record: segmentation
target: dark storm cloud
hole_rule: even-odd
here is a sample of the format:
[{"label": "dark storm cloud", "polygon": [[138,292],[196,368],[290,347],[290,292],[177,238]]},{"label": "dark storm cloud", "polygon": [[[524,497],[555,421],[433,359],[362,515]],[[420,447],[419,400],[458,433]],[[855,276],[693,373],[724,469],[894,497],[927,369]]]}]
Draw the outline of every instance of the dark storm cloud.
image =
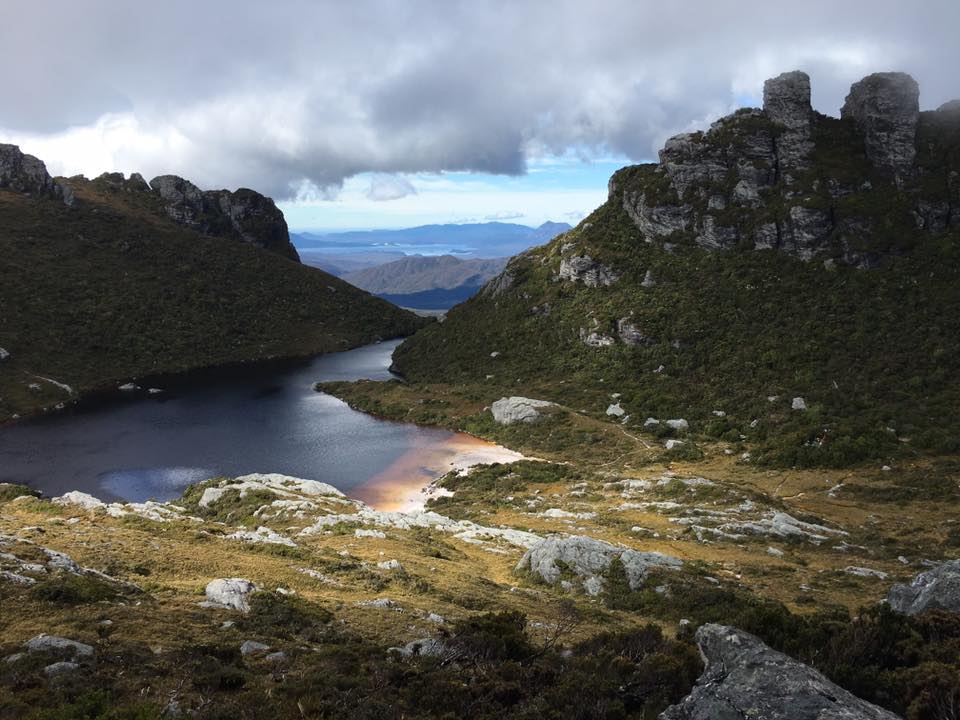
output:
[{"label": "dark storm cloud", "polygon": [[800,67],[812,75],[815,108],[836,113],[851,82],[872,71],[895,69],[910,71],[921,83],[921,104],[929,108],[960,94],[960,46],[953,37],[960,24],[960,2],[935,0],[910,7],[901,0],[789,3],[749,1],[659,2],[616,0],[588,2],[203,2],[123,3],[93,0],[65,3],[6,1],[0,38],[7,62],[0,64],[0,137],[44,150],[53,168],[90,173],[108,169],[182,173],[205,185],[252,186],[280,197],[332,189],[354,174],[462,170],[515,174],[524,172],[528,156],[538,153],[620,153],[636,160],[649,159],[667,135],[704,124],[761,91],[763,78]]}]

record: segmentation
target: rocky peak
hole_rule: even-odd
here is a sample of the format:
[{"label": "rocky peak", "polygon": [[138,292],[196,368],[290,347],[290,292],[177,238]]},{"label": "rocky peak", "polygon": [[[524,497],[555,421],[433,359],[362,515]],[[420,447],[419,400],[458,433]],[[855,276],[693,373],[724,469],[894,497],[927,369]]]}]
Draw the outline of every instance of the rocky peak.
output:
[{"label": "rocky peak", "polygon": [[58,183],[49,175],[43,162],[34,156],[22,153],[18,146],[10,144],[0,144],[0,189],[6,189],[18,192],[53,197],[63,200],[69,206],[73,201],[73,194],[69,186]]},{"label": "rocky peak", "polygon": [[841,110],[841,117],[853,119],[864,136],[866,155],[878,169],[894,176],[899,182],[911,173],[916,155],[916,139],[919,116],[919,88],[917,83],[910,75],[900,72],[885,72],[872,74],[853,84]]},{"label": "rocky peak", "polygon": [[[666,140],[657,164],[627,167],[610,179],[609,198],[620,202],[646,242],[675,246],[694,244],[707,249],[774,249],[808,260],[819,254],[867,268],[892,249],[876,243],[877,208],[891,207],[891,216],[882,218],[887,236],[895,223],[903,239],[913,232],[939,233],[960,226],[960,167],[956,167],[953,104],[936,113],[918,114],[916,82],[904,73],[883,73],[869,76],[852,87],[845,106],[841,120],[821,115],[810,107],[810,76],[798,70],[765,81],[763,109],[746,108],[715,121],[707,131],[681,134]],[[918,131],[925,138],[919,155]]]},{"label": "rocky peak", "polygon": [[227,190],[203,191],[189,181],[175,175],[163,175],[150,180],[150,188],[159,195],[167,213],[174,221],[208,235],[234,237],[298,261],[299,257],[289,238],[288,229],[283,215],[272,200],[250,189],[242,188],[233,193]]},{"label": "rocky peak", "polygon": [[812,115],[810,77],[803,71],[791,71],[765,81],[763,91],[763,110],[770,119],[789,128],[802,127],[809,127]]}]

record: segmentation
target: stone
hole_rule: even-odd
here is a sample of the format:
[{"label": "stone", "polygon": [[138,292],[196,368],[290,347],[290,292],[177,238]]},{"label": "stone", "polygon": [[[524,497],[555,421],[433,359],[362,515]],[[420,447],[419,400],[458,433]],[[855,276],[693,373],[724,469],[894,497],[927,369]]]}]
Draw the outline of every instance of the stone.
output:
[{"label": "stone", "polygon": [[248,600],[250,594],[257,590],[257,586],[249,580],[238,578],[221,578],[210,581],[204,590],[208,602],[213,605],[236,610],[242,612],[249,612],[250,608]]},{"label": "stone", "polygon": [[391,559],[391,560],[379,562],[377,564],[377,568],[382,570],[395,571],[402,571],[403,569],[401,563],[395,559]]},{"label": "stone", "polygon": [[894,585],[888,593],[886,600],[890,607],[899,612],[911,615],[934,609],[960,613],[960,559],[954,559],[916,576],[911,583]]},{"label": "stone", "polygon": [[554,535],[543,539],[527,551],[516,566],[516,571],[529,571],[551,585],[560,581],[561,570],[557,563],[562,562],[564,567],[578,576],[586,578],[598,575],[607,569],[614,558],[619,558],[624,566],[631,588],[635,589],[641,586],[649,570],[655,568],[675,569],[682,566],[682,560],[656,552],[639,552],[585,536],[562,536]]},{"label": "stone", "polygon": [[71,491],[60,496],[53,498],[51,502],[55,504],[64,506],[73,505],[78,506],[86,510],[97,510],[105,507],[105,503],[93,496],[83,492],[77,491]]},{"label": "stone", "polygon": [[616,341],[612,336],[593,330],[592,331],[585,328],[580,328],[579,333],[579,337],[582,343],[590,347],[609,347],[615,345]]},{"label": "stone", "polygon": [[870,75],[853,84],[841,110],[841,118],[852,119],[863,134],[867,157],[877,169],[892,174],[897,181],[911,175],[916,155],[916,135],[919,118],[919,88],[917,83],[910,75],[899,72],[884,72]]},{"label": "stone", "polygon": [[869,568],[857,566],[848,566],[843,569],[845,573],[861,577],[870,577],[884,579],[889,576],[886,572]]},{"label": "stone", "polygon": [[89,645],[63,637],[41,634],[25,642],[23,646],[27,653],[54,652],[68,654],[73,658],[92,657],[95,649]]},{"label": "stone", "polygon": [[896,715],[860,699],[836,685],[814,669],[770,648],[755,636],[731,627],[708,623],[697,630],[695,637],[706,667],[691,693],[678,704],[671,706],[660,715],[661,720],[725,720],[737,718],[758,718],[792,720],[898,720]]},{"label": "stone", "polygon": [[268,527],[264,526],[260,526],[255,530],[238,530],[226,536],[228,538],[242,541],[253,544],[265,544],[282,545],[290,547],[297,547],[297,544],[291,539],[277,533]]},{"label": "stone", "polygon": [[47,665],[44,669],[44,675],[51,678],[77,671],[81,667],[76,662],[62,661]]},{"label": "stone", "polygon": [[588,287],[608,286],[619,280],[619,274],[612,269],[593,260],[587,255],[577,257],[565,258],[561,260],[558,275],[559,279],[582,283]]},{"label": "stone", "polygon": [[624,409],[621,406],[619,402],[614,404],[610,404],[606,410],[606,415],[616,417],[623,417],[626,413]]},{"label": "stone", "polygon": [[667,450],[671,450],[684,444],[684,441],[676,439],[667,439],[664,444]]},{"label": "stone", "polygon": [[288,657],[285,652],[281,651],[271,653],[267,654],[264,658],[265,661],[272,663],[278,663],[286,661]]},{"label": "stone", "polygon": [[632,322],[630,318],[621,318],[616,322],[617,334],[621,342],[627,345],[636,346],[650,346],[656,344],[656,340],[648,336],[641,330],[639,326]]},{"label": "stone", "polygon": [[118,386],[118,390],[125,392],[134,392],[140,388],[134,383],[130,382]]},{"label": "stone", "polygon": [[11,355],[8,351],[3,348],[0,348],[0,361],[3,361],[8,359],[12,356]]},{"label": "stone", "polygon": [[240,651],[243,656],[262,654],[270,650],[270,646],[260,642],[251,640],[247,640],[240,646]]},{"label": "stone", "polygon": [[537,422],[542,416],[539,410],[555,405],[551,402],[527,398],[519,396],[500,398],[491,405],[491,412],[496,423],[504,425],[509,425],[517,422],[528,423]]},{"label": "stone", "polygon": [[667,426],[675,430],[681,431],[685,431],[689,430],[689,424],[687,420],[681,418],[679,419],[670,419],[666,421]]},{"label": "stone", "polygon": [[381,531],[369,529],[359,528],[355,530],[354,535],[357,538],[367,538],[365,537],[380,539],[386,539],[386,534]]},{"label": "stone", "polygon": [[799,411],[803,411],[807,410],[806,400],[802,397],[795,397],[792,399],[791,408],[794,410]]},{"label": "stone", "polygon": [[412,641],[401,647],[395,647],[389,648],[388,652],[397,654],[403,657],[414,657],[418,656],[427,657],[439,657],[444,655],[448,649],[446,645],[442,641],[430,637]]}]

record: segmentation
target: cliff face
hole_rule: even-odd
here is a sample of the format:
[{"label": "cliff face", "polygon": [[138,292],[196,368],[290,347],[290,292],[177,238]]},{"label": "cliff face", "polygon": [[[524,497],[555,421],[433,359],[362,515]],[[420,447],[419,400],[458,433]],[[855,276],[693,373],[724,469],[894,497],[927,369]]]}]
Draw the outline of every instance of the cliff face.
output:
[{"label": "cliff face", "polygon": [[49,175],[43,162],[34,156],[22,153],[16,145],[0,144],[0,188],[32,195],[44,196],[62,199],[67,206],[73,203],[73,193],[69,185],[57,182]]},{"label": "cliff face", "polygon": [[163,175],[150,180],[150,188],[160,196],[167,213],[174,221],[207,235],[233,237],[279,254],[299,262],[299,257],[289,238],[288,229],[283,215],[272,200],[250,189],[242,188],[233,193],[226,190],[202,191],[187,180],[173,175]]},{"label": "cliff face", "polygon": [[670,245],[692,243],[707,249],[777,249],[808,260],[821,252],[854,265],[869,266],[881,255],[900,250],[896,242],[877,237],[885,227],[905,236],[911,229],[937,233],[960,225],[960,110],[952,103],[928,114],[919,112],[917,83],[904,73],[875,73],[853,85],[838,120],[813,111],[810,104],[810,80],[805,73],[794,70],[764,83],[764,109],[744,109],[715,122],[708,131],[677,135],[666,142],[657,165],[634,166],[616,173],[609,183],[610,199],[621,203],[646,241]]}]

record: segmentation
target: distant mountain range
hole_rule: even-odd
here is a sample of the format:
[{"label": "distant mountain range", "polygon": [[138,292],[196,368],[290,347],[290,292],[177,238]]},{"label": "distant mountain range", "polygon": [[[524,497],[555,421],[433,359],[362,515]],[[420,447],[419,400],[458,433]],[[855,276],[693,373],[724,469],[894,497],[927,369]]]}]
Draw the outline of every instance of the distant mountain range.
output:
[{"label": "distant mountain range", "polygon": [[397,230],[356,231],[326,234],[304,233],[290,235],[304,263],[339,276],[354,285],[404,307],[420,309],[447,309],[472,297],[483,284],[503,270],[509,257],[550,240],[572,227],[565,223],[546,222],[538,227],[507,223],[490,223],[429,225]]},{"label": "distant mountain range", "polygon": [[464,301],[477,292],[483,284],[497,275],[505,268],[509,258],[481,259],[462,259],[449,255],[436,256],[411,256],[381,265],[345,274],[342,278],[353,285],[402,306],[419,309],[445,309]]},{"label": "distant mountain range", "polygon": [[548,241],[572,227],[566,223],[547,222],[537,227],[508,223],[490,222],[420,226],[406,229],[358,231],[324,234],[305,232],[291,234],[291,240],[298,249],[310,253],[329,253],[341,255],[354,253],[387,252],[410,254],[453,254],[463,257],[508,257]]}]

